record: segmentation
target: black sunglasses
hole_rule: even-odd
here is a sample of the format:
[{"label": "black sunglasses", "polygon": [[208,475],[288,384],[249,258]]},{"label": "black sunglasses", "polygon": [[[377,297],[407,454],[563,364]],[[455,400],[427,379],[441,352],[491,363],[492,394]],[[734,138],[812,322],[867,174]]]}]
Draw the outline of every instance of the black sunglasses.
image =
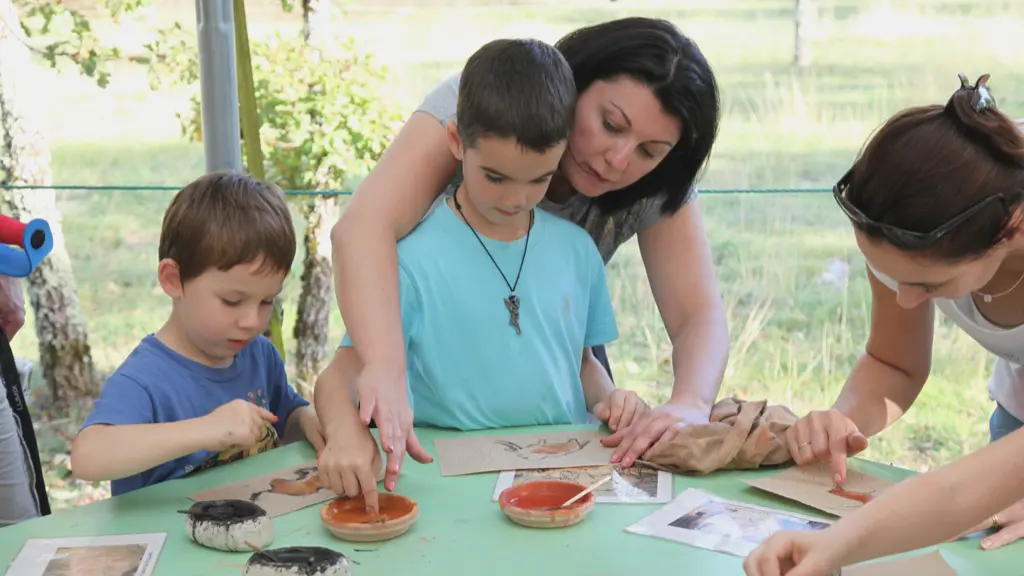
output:
[{"label": "black sunglasses", "polygon": [[889,224],[874,221],[867,217],[846,198],[846,193],[849,189],[853,170],[852,167],[837,183],[833,188],[835,200],[853,223],[859,226],[876,229],[880,231],[897,245],[910,249],[917,249],[926,247],[933,244],[946,234],[980,211],[992,202],[999,201],[1006,208],[1005,197],[1001,194],[990,195],[977,202],[965,210],[929,232],[919,232],[902,229]]}]

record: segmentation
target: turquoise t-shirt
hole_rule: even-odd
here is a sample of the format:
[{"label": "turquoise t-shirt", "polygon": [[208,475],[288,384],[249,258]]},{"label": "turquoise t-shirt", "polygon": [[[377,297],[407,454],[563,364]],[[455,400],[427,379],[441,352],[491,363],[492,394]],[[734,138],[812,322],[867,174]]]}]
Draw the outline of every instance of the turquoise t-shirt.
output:
[{"label": "turquoise t-shirt", "polygon": [[[607,287],[604,263],[592,238],[581,227],[537,208],[535,219],[516,292],[520,301],[519,318],[520,334],[510,325],[505,299],[510,292],[494,262],[514,285],[527,237],[507,243],[480,236],[496,262],[492,261],[470,229],[447,202],[450,194],[442,194],[418,226],[398,243],[401,309],[407,356],[407,378],[415,425],[470,430],[536,425],[581,424],[589,421],[579,372],[584,347],[606,344],[619,337]],[[341,346],[352,346],[346,333]]]}]

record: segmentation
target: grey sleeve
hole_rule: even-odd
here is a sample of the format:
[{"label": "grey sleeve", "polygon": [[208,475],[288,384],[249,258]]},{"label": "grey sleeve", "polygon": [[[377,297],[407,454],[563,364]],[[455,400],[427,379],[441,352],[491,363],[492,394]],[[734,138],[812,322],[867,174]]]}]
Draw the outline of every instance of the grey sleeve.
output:
[{"label": "grey sleeve", "polygon": [[[33,485],[34,474],[27,445],[23,441],[17,418],[10,405],[5,394],[0,393],[0,462],[4,462],[0,474],[0,527],[10,526],[39,516]],[[5,385],[0,376],[0,391],[6,390]]]},{"label": "grey sleeve", "polygon": [[[646,201],[639,216],[638,230],[646,229],[652,226],[664,218],[661,210],[663,202],[659,200]],[[694,201],[698,195],[698,191],[696,186],[692,186],[687,193],[683,203],[684,206]]]},{"label": "grey sleeve", "polygon": [[457,107],[459,82],[461,75],[461,70],[445,79],[427,94],[421,104],[417,107],[416,111],[422,111],[431,115],[443,125],[448,121],[455,119]]}]

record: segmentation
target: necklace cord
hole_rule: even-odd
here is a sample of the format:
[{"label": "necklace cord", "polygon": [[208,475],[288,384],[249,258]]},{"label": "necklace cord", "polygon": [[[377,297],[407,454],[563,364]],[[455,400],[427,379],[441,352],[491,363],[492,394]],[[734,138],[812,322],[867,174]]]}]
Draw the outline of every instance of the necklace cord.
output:
[{"label": "necklace cord", "polygon": [[1000,297],[1010,293],[1018,287],[1024,279],[1024,274],[1016,282],[1016,283],[1008,289],[1000,293],[996,294],[987,294],[977,291],[974,292],[979,295],[983,298],[985,302],[991,302],[993,298]]},{"label": "necklace cord", "polygon": [[452,195],[455,207],[482,247],[496,268],[512,294],[514,294],[520,278],[526,255],[528,249],[530,234],[532,230],[534,222],[534,209],[530,210],[530,223],[527,231],[524,248],[519,267],[514,284],[510,284],[507,278],[501,268],[493,257],[480,236],[474,228],[469,222],[462,209],[462,207],[457,197],[459,188]]}]

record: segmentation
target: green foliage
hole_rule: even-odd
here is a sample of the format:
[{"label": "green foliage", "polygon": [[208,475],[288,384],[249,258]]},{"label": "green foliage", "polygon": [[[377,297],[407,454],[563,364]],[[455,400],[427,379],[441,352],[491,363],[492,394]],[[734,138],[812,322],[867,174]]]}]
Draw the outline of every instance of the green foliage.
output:
[{"label": "green foliage", "polygon": [[[68,60],[74,63],[82,73],[96,81],[97,85],[104,88],[109,84],[110,73],[106,65],[109,61],[123,58],[117,47],[103,45],[93,29],[89,19],[82,11],[72,8],[60,0],[13,0],[21,15],[21,27],[26,37],[26,44],[45,59],[51,66],[56,67],[61,60]],[[111,18],[117,18],[135,12],[149,0],[104,0],[96,3],[105,7]]]},{"label": "green foliage", "polygon": [[[402,122],[401,110],[383,94],[388,72],[368,54],[359,51],[353,38],[342,40],[327,54],[308,45],[300,38],[284,38],[279,33],[265,42],[252,42],[251,53],[255,93],[260,122],[260,133],[267,179],[287,189],[314,189],[343,187],[354,178],[366,173],[383,152]],[[190,86],[198,81],[198,64],[194,44],[179,28],[167,31],[147,47],[152,54],[151,80],[158,86],[164,82]],[[202,140],[202,122],[199,92],[192,95],[187,111],[178,115],[183,136],[195,141]]]}]

